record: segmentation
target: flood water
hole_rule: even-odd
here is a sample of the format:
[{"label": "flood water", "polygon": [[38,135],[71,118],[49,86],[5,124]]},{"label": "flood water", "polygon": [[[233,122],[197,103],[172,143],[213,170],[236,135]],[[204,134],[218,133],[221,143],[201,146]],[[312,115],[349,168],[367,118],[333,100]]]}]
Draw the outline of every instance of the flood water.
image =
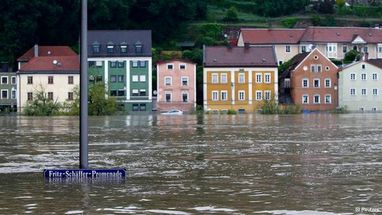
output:
[{"label": "flood water", "polygon": [[316,214],[320,215],[343,214],[355,214],[359,208],[382,209],[382,114],[347,114],[343,115],[321,114],[311,114],[287,116],[250,115],[229,116],[225,115],[145,116],[90,117],[89,158],[91,168],[107,168],[118,167],[127,169],[127,180],[119,183],[90,182],[86,183],[73,183],[45,182],[42,174],[43,168],[78,168],[78,157],[79,122],[77,117],[44,117],[0,116],[0,214],[148,214]]}]

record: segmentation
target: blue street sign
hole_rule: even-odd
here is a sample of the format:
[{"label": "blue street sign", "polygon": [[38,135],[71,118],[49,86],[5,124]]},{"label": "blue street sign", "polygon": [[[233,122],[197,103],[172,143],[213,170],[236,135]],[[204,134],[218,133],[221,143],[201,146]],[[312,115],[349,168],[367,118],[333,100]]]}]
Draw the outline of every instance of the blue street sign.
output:
[{"label": "blue street sign", "polygon": [[124,169],[69,169],[65,170],[61,169],[60,170],[56,169],[45,169],[44,172],[44,177],[47,179],[60,179],[83,180],[87,179],[108,180],[116,180],[125,179],[126,174],[126,170]]}]

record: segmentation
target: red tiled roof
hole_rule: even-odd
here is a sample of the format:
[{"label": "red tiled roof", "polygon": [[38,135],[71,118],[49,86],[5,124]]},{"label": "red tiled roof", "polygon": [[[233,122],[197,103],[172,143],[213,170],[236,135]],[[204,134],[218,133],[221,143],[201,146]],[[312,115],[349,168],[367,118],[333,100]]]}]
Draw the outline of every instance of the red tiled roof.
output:
[{"label": "red tiled roof", "polygon": [[242,33],[244,43],[255,44],[295,44],[299,43],[300,40],[305,31],[305,29],[241,29],[241,35]]},{"label": "red tiled roof", "polygon": [[348,43],[353,41],[357,36],[359,36],[368,43],[382,43],[382,29],[369,28],[355,27],[308,27],[305,32],[301,39],[301,42],[344,42]]},{"label": "red tiled roof", "polygon": [[375,66],[380,68],[381,70],[382,68],[382,59],[370,59],[365,62],[367,62]]},{"label": "red tiled roof", "polygon": [[[75,56],[77,55],[70,47],[66,46],[38,46],[38,56]],[[19,61],[28,61],[34,57],[34,47],[33,47],[30,49],[20,57],[16,60]]]},{"label": "red tiled roof", "polygon": [[58,56],[40,57],[36,57],[32,58],[29,62],[23,65],[20,69],[20,73],[26,72],[46,72],[57,73],[78,72],[79,74],[80,66],[80,60],[78,55],[74,55],[76,56]]},{"label": "red tiled roof", "polygon": [[277,63],[276,59],[275,54],[272,47],[247,47],[249,48],[241,47],[232,47],[218,46],[216,47],[205,47],[204,54],[204,65],[207,67],[241,67],[245,66],[254,67],[277,67]]}]

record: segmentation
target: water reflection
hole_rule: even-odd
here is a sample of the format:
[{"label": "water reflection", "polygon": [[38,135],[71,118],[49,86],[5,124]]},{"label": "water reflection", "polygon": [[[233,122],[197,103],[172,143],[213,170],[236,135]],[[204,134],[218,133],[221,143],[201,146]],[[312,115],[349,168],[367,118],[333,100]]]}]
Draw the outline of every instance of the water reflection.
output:
[{"label": "water reflection", "polygon": [[354,114],[348,115],[314,114],[282,116],[250,114],[246,115],[194,115],[174,116],[152,115],[97,117],[90,117],[90,167],[97,168],[126,167],[128,174],[126,182],[121,184],[47,184],[43,181],[42,168],[76,168],[78,164],[78,117],[33,118],[25,117],[0,117],[0,134],[3,138],[0,144],[0,214],[36,213],[41,214],[49,212],[61,214],[70,213],[100,214],[109,213],[168,214],[247,214],[255,212],[262,214],[297,214],[314,213],[321,214],[352,213],[356,207],[379,207],[382,197],[381,169],[382,135],[381,114]]}]

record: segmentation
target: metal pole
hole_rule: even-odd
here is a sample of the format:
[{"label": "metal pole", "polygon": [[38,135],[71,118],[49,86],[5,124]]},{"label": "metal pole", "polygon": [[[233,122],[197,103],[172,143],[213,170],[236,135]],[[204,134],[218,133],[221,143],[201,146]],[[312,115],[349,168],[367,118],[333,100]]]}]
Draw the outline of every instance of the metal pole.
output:
[{"label": "metal pole", "polygon": [[81,52],[80,57],[81,61],[80,86],[80,165],[80,169],[84,169],[88,168],[88,75],[87,68],[88,64],[87,59],[88,54],[87,53],[87,0],[82,0],[82,8],[81,31],[81,39],[80,48]]}]

